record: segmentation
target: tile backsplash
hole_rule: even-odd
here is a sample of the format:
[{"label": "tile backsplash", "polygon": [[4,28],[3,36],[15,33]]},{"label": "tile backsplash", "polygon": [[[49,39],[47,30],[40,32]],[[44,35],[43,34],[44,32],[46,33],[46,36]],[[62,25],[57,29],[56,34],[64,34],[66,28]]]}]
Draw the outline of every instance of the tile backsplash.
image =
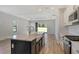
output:
[{"label": "tile backsplash", "polygon": [[73,25],[75,26],[70,26],[69,29],[69,33],[72,35],[79,35],[79,25]]}]

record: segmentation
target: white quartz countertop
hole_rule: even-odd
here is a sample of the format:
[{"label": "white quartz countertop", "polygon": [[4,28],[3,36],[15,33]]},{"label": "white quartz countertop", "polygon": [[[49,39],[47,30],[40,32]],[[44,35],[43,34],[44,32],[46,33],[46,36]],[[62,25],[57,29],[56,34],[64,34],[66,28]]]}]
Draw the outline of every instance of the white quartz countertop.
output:
[{"label": "white quartz countertop", "polygon": [[12,36],[1,37],[0,40],[0,41],[10,39],[16,40],[29,41],[33,41],[35,39],[40,39],[42,36],[42,34],[32,34],[30,35],[16,35],[12,37]]}]

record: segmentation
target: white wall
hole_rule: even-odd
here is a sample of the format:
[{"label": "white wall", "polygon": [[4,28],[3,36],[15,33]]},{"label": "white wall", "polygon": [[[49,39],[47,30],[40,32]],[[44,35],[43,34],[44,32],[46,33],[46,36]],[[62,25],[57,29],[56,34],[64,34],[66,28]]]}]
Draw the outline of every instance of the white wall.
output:
[{"label": "white wall", "polygon": [[12,19],[13,19],[15,18],[11,17],[8,15],[2,12],[0,12],[0,38],[3,38],[1,37],[5,36],[3,37],[12,35]]},{"label": "white wall", "polygon": [[28,21],[26,21],[26,20],[12,15],[2,12],[0,12],[0,38],[5,38],[7,36],[11,36],[12,34],[12,21],[15,20],[17,21],[17,34],[26,34],[27,29],[26,31],[27,26],[26,28],[27,24],[28,26]]}]

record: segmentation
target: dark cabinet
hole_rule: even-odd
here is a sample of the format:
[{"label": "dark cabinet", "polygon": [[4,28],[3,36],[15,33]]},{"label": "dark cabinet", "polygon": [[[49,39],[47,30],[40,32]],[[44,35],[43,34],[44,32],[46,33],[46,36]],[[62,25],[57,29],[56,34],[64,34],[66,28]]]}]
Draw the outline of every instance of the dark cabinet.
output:
[{"label": "dark cabinet", "polygon": [[40,40],[36,42],[36,53],[39,54],[40,52]]},{"label": "dark cabinet", "polygon": [[34,53],[32,54],[36,53],[35,50],[36,49],[35,46],[36,44],[35,43],[36,41],[35,40],[31,42],[29,41],[25,41],[15,40],[11,40],[11,53],[14,54],[30,54]]},{"label": "dark cabinet", "polygon": [[26,53],[25,50],[25,45],[26,45],[25,41],[12,40],[11,41],[11,48],[12,46],[11,51],[12,49],[11,53],[14,54],[22,54]]},{"label": "dark cabinet", "polygon": [[34,54],[36,53],[36,40],[33,40],[31,44],[31,53]]},{"label": "dark cabinet", "polygon": [[44,39],[44,37],[41,37],[36,43],[36,53],[39,54],[42,49],[43,48],[45,44]]},{"label": "dark cabinet", "polygon": [[42,40],[42,47],[46,46],[45,45],[45,39],[43,35]]},{"label": "dark cabinet", "polygon": [[40,53],[41,50],[44,45],[44,37],[40,37],[39,39],[35,39],[32,41],[26,41],[14,39],[11,40],[11,54],[34,54],[38,53],[36,54]]}]

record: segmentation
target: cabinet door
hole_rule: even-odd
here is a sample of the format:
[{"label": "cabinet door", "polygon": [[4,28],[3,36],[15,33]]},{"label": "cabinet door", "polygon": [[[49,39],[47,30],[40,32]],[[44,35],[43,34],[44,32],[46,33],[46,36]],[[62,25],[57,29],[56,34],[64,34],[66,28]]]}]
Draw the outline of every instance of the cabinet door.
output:
[{"label": "cabinet door", "polygon": [[45,44],[44,37],[41,37],[40,42],[41,50],[43,48]]},{"label": "cabinet door", "polygon": [[26,41],[28,42],[25,43],[25,50],[26,54],[31,54],[31,42]]},{"label": "cabinet door", "polygon": [[39,44],[40,52],[42,48],[42,38],[40,38]]},{"label": "cabinet door", "polygon": [[38,54],[40,51],[40,39],[37,43],[36,41],[36,53]]},{"label": "cabinet door", "polygon": [[23,41],[14,40],[12,43],[12,44],[14,47],[13,48],[13,52],[11,53],[16,54],[25,54],[25,42]]},{"label": "cabinet door", "polygon": [[34,54],[36,53],[36,39],[32,41],[31,44],[31,53]]},{"label": "cabinet door", "polygon": [[74,20],[74,13],[69,16],[69,20],[70,22]]},{"label": "cabinet door", "polygon": [[20,54],[25,54],[25,42],[23,41],[16,41],[15,44],[15,53]]}]

